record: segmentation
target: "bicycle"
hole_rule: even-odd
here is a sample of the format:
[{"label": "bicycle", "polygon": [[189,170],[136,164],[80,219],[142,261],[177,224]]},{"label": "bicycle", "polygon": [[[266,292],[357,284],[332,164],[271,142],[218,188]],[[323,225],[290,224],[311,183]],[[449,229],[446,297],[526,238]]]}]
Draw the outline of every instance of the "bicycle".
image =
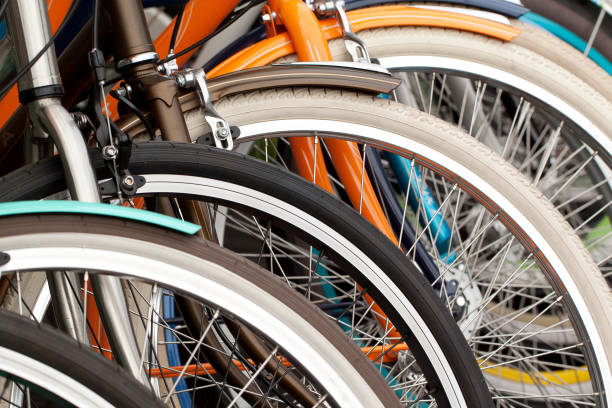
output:
[{"label": "bicycle", "polygon": [[[129,352],[123,352],[123,355],[121,352],[117,353],[116,350],[118,349],[117,344],[119,340],[123,341],[124,339],[117,328],[121,325],[125,325],[126,322],[129,322],[129,319],[123,319],[122,322],[117,322],[113,325],[115,326],[105,323],[105,328],[109,334],[109,339],[112,345],[113,350],[115,353],[115,358],[124,364],[128,363],[129,366],[129,361],[130,356]],[[109,315],[113,315],[115,311],[105,311],[103,307],[106,306],[108,307],[110,305],[104,305],[100,298],[98,294],[96,298],[98,303],[98,307],[101,309],[101,313],[104,319],[108,319]],[[72,185],[72,193],[73,197],[83,197],[82,191],[78,190],[84,185],[74,182],[75,184]],[[137,377],[142,375],[142,369],[140,368],[141,364],[131,364],[130,368],[133,374]],[[67,316],[61,316],[60,322],[64,319],[68,323],[70,323],[70,318],[72,318],[76,315],[67,313]],[[95,283],[98,279],[92,276],[92,280],[95,293],[100,291],[96,289],[96,283]],[[69,300],[73,298],[69,293],[62,300]],[[55,295],[51,298],[55,300],[60,300],[60,297]],[[39,211],[41,208],[41,204],[36,206],[35,211]],[[124,182],[125,177],[130,177],[129,175],[125,175],[121,177]],[[60,279],[64,278],[61,273],[60,276],[54,275]],[[121,304],[121,303],[114,303],[113,308]],[[49,127],[46,128],[55,136],[56,136]],[[70,281],[67,288],[67,285],[62,286],[66,289],[70,286]],[[70,154],[66,155],[62,154],[65,160],[66,156],[70,156]],[[18,304],[21,304],[21,299],[18,298]],[[74,157],[69,157],[68,159],[77,159]],[[59,312],[59,308],[56,307],[56,312]],[[101,278],[106,281],[110,281],[105,278]],[[446,372],[444,376],[448,376],[448,372]],[[476,394],[475,393],[476,398],[481,398]],[[443,394],[440,398],[446,398]],[[80,327],[86,328],[85,324]],[[78,317],[79,313],[77,311],[76,316]],[[416,354],[416,350],[413,350],[413,353]],[[90,195],[86,197],[92,197],[92,193]],[[60,283],[55,286],[60,287]],[[74,328],[79,329],[78,325]],[[83,330],[82,332],[87,332],[87,330]],[[60,112],[60,110],[58,107],[57,111]],[[22,269],[30,269],[28,268],[19,268]],[[431,335],[427,337],[433,338]],[[17,293],[21,292],[19,289]],[[68,328],[69,326],[67,323],[66,325]],[[53,117],[56,115],[50,115]],[[91,268],[85,268],[88,270]],[[59,142],[60,146],[61,151],[61,145]],[[76,180],[79,182],[81,180]],[[87,191],[84,192],[87,194]],[[60,133],[59,131],[56,133]],[[78,311],[78,304],[77,309]],[[112,146],[112,144],[109,145]],[[77,332],[77,330],[74,331]],[[110,149],[105,149],[108,150]],[[97,185],[96,188],[97,190]],[[118,316],[113,316],[116,317]]]}]

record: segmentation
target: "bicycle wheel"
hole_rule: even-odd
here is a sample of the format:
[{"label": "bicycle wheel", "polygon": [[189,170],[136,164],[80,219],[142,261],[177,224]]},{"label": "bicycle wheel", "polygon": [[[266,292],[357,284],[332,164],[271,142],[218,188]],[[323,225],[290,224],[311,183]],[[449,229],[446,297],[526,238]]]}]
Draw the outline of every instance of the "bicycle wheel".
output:
[{"label": "bicycle wheel", "polygon": [[[214,233],[224,245],[282,276],[284,281],[324,311],[350,338],[367,352],[405,404],[431,403],[433,399],[440,406],[491,406],[491,401],[481,374],[458,328],[424,280],[401,254],[371,226],[333,197],[291,174],[240,155],[212,150],[204,146],[157,143],[134,144],[130,167],[134,175],[147,175],[146,187],[152,191],[138,190],[147,197],[152,208],[158,196],[187,197],[204,201],[214,214],[216,229]],[[2,200],[40,198],[61,192],[65,188],[61,164],[53,158],[39,163],[5,178],[0,188]],[[96,154],[94,165],[102,179],[108,177],[103,159]],[[34,309],[40,292],[34,289],[27,303]],[[40,287],[23,278],[27,286]]]},{"label": "bicycle wheel", "polygon": [[[7,261],[0,269],[3,275],[13,273],[19,283],[21,275],[46,271],[81,270],[93,274],[108,274],[133,279],[152,285],[152,293],[177,293],[196,301],[202,312],[203,327],[200,333],[172,331],[187,357],[181,367],[166,367],[159,364],[155,344],[151,342],[152,332],[169,325],[155,313],[155,297],[141,299],[148,307],[144,310],[133,310],[147,329],[140,340],[142,369],[151,378],[162,378],[167,388],[160,390],[163,402],[168,403],[177,390],[178,380],[188,379],[194,388],[217,389],[217,398],[206,403],[211,406],[233,406],[237,403],[294,405],[306,400],[313,404],[336,406],[399,406],[398,398],[386,385],[380,375],[357,348],[319,311],[272,276],[232,253],[212,244],[207,244],[197,237],[173,232],[149,225],[106,217],[56,214],[2,217],[0,239]],[[246,336],[255,336],[262,341],[260,351],[266,351],[265,359],[249,350]],[[225,360],[224,365],[202,357],[220,353]],[[240,388],[234,381],[232,372],[246,377]],[[297,397],[289,386],[291,381],[303,394]],[[126,281],[125,285],[142,297],[135,286]],[[218,347],[214,347],[215,339],[221,339]],[[84,292],[83,305],[88,302]],[[19,294],[25,288],[17,287]]]},{"label": "bicycle wheel", "polygon": [[0,406],[26,407],[35,406],[72,406],[83,407],[87,406],[108,407],[155,407],[162,406],[150,391],[120,370],[118,366],[101,357],[72,339],[57,331],[7,312],[0,312]]},{"label": "bicycle wheel", "polygon": [[[612,100],[612,82],[609,74],[594,61],[584,55],[581,51],[542,28],[530,24],[532,12],[518,19],[509,19],[510,24],[520,29],[521,33],[510,42],[513,46],[525,49],[547,59],[553,63],[576,76],[594,90],[609,100]],[[580,18],[575,8],[560,6],[553,1],[543,0],[545,1],[536,1],[525,5],[537,13],[554,20],[559,16],[563,16],[564,23],[572,22],[577,23]],[[603,24],[598,35],[599,44],[592,45],[603,53],[607,47],[600,47],[608,42],[605,31],[607,25]],[[587,41],[597,16],[592,19],[589,28],[583,26],[583,33],[587,32],[585,41]],[[564,25],[572,31],[572,23]],[[593,5],[593,9],[597,10],[597,6]],[[583,6],[590,7],[589,3]],[[608,51],[611,46],[607,45]],[[553,13],[558,15],[552,17]],[[527,60],[522,61],[524,65]],[[535,3],[537,7],[532,7]]]},{"label": "bicycle wheel", "polygon": [[[612,146],[610,136],[612,132],[608,118],[612,115],[612,105],[597,92],[612,85],[609,77],[600,78],[590,70],[584,76],[598,79],[597,91],[564,68],[532,51],[534,44],[557,44],[552,49],[567,56],[576,51],[566,49],[566,44],[533,27],[526,27],[521,41],[506,43],[474,34],[452,30],[411,27],[395,27],[360,32],[360,36],[366,43],[371,55],[401,78],[403,82],[394,95],[399,101],[433,114],[463,128],[510,162],[544,193],[562,213],[590,250],[602,273],[612,282],[612,224]],[[337,40],[329,43],[335,59],[348,59],[343,43]]]},{"label": "bicycle wheel", "polygon": [[[532,399],[558,405],[570,401],[606,404],[600,392],[607,382],[609,366],[603,345],[608,341],[596,330],[608,331],[610,326],[606,313],[610,296],[601,284],[601,274],[595,273],[588,257],[548,205],[542,202],[518,175],[476,142],[430,117],[390,102],[368,96],[336,91],[311,89],[265,91],[225,98],[216,106],[232,123],[240,127],[242,141],[317,133],[321,136],[347,138],[409,157],[433,185],[439,186],[435,192],[438,203],[452,203],[445,206],[444,217],[451,217],[448,225],[462,225],[461,234],[450,241],[460,260],[470,251],[470,264],[489,270],[488,278],[479,283],[481,290],[468,292],[475,277],[465,280],[457,267],[451,272],[432,244],[435,240],[428,228],[421,228],[420,241],[427,246],[440,269],[460,280],[472,307],[466,315],[473,314],[476,324],[469,325],[469,342],[477,357],[490,354],[482,348],[502,346],[494,367],[486,363],[480,368],[489,373],[500,371],[506,378],[487,374],[491,392],[501,404],[521,404]],[[61,178],[51,179],[44,175],[52,173],[48,167],[32,176],[35,166],[8,185],[25,195],[25,189],[33,191],[31,198],[41,198],[61,189]],[[194,166],[195,159],[173,158],[162,169],[159,153],[142,160],[142,168],[133,163],[134,173],[155,180],[149,173],[170,173],[184,166]],[[205,197],[212,194],[205,180],[186,178],[172,187],[171,181],[162,178],[157,185],[167,194],[175,194],[183,188],[185,194]],[[539,293],[527,295],[538,302],[512,304],[524,290],[514,286],[512,282],[537,282]],[[499,245],[492,249],[481,241],[465,241],[472,231],[477,238],[493,228]],[[207,131],[198,111],[186,114],[194,137]],[[503,265],[511,250],[518,268],[495,278],[495,269],[491,265]],[[269,142],[269,158],[282,165],[290,166],[277,151],[286,144],[282,140]],[[521,333],[538,333],[536,347],[527,337],[508,347],[503,340]],[[216,178],[228,172],[232,184],[240,179],[236,174],[238,162],[222,172],[215,168],[206,170]],[[536,315],[540,328],[536,330],[533,322],[521,319],[539,307],[545,307],[546,320]],[[588,366],[589,380],[577,385],[572,374],[585,375],[584,363]],[[492,314],[483,306],[491,302],[490,294],[500,295]],[[273,185],[268,180],[282,181],[282,177],[274,175],[268,179],[245,187]],[[154,193],[156,183],[145,184],[143,192]],[[331,223],[338,212],[332,206],[327,213]],[[547,338],[558,339],[559,332],[564,333],[565,341],[549,342]],[[494,320],[507,322],[501,327],[488,326]],[[510,357],[516,352],[528,354],[519,360]],[[556,356],[552,361],[542,361],[541,354]],[[295,195],[285,194],[284,201],[296,200]],[[201,163],[191,172],[203,171],[205,164]],[[453,307],[453,297],[447,296],[447,306]],[[314,214],[324,214],[320,206],[316,206]],[[345,224],[337,224],[339,232],[348,228]],[[455,250],[458,245],[465,245],[467,251]],[[253,165],[247,162],[245,172],[250,172]],[[595,345],[592,352],[582,346]],[[460,197],[467,197],[460,208]],[[540,267],[530,264],[534,258]],[[463,217],[460,224],[452,220]],[[418,215],[411,220],[414,227]],[[19,197],[11,193],[10,200]],[[581,351],[576,353],[577,343]]]},{"label": "bicycle wheel", "polygon": [[[452,238],[445,241],[446,249],[436,245],[439,235],[420,217],[426,210],[422,200],[406,223],[411,222],[420,243],[426,246],[442,274],[450,275],[461,283],[462,303],[469,297],[470,309],[464,317],[462,325],[474,352],[487,376],[492,394],[503,403],[518,404],[545,400],[549,405],[571,403],[609,404],[601,392],[609,382],[609,336],[598,331],[607,332],[612,327],[606,312],[610,306],[610,295],[589,257],[556,212],[522,179],[488,150],[449,127],[427,116],[378,98],[345,92],[315,89],[280,89],[227,97],[218,102],[217,109],[232,124],[240,127],[242,142],[268,139],[268,158],[282,166],[292,167],[279,150],[286,145],[284,138],[316,134],[321,138],[334,137],[352,140],[407,157],[407,166],[416,168],[407,184],[419,174],[429,187],[428,199],[433,196]],[[194,139],[208,130],[198,110],[185,114]],[[264,158],[266,143],[254,144]],[[454,296],[447,297],[447,307],[454,309]],[[414,256],[417,245],[409,245],[410,255]],[[499,352],[493,365],[485,362]],[[588,352],[584,346],[601,344]],[[335,181],[335,188],[342,191],[342,185]],[[454,253],[455,259],[449,261],[448,252]],[[404,203],[407,195],[398,190]],[[491,305],[491,294],[496,296],[495,304]]]}]

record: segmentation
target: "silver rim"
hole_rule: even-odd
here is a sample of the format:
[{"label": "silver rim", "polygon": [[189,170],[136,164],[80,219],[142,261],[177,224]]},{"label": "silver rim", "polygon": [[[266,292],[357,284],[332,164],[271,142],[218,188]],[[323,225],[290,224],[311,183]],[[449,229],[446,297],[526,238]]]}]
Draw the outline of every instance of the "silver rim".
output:
[{"label": "silver rim", "polygon": [[[580,316],[577,321],[579,327],[583,324],[592,339],[592,346],[602,365],[599,366],[605,390],[611,383],[611,375],[605,358],[604,343],[575,283],[546,240],[509,200],[493,187],[451,158],[414,141],[393,133],[356,124],[330,120],[321,120],[302,119],[298,120],[274,120],[241,126],[240,142],[253,141],[263,137],[278,136],[284,134],[310,134],[317,131],[320,136],[345,138],[375,147],[384,147],[406,157],[416,154],[438,163],[444,163],[446,168],[467,180],[485,195],[500,206],[530,237],[549,262],[553,265],[555,271],[564,283],[578,312],[574,317]],[[555,394],[560,400],[566,401],[569,395],[579,390],[569,385],[561,395],[552,387],[547,390],[548,396],[554,398]],[[517,397],[519,405],[533,391],[539,392],[531,396],[536,398],[542,391],[537,387],[527,387],[521,390],[522,397]],[[587,394],[583,385],[577,399]]]},{"label": "silver rim", "polygon": [[[35,234],[13,237],[0,240],[1,244],[11,256],[11,262],[0,269],[2,274],[17,270],[21,271],[49,269],[67,270],[101,270],[113,274],[152,282],[208,302],[268,333],[273,333],[275,342],[290,355],[307,366],[310,373],[320,384],[327,384],[326,392],[341,406],[381,406],[380,402],[364,380],[328,341],[280,300],[272,297],[249,282],[214,263],[177,251],[149,243],[126,238],[102,236],[91,234],[58,233],[54,234]],[[343,375],[337,375],[339,367]]]}]

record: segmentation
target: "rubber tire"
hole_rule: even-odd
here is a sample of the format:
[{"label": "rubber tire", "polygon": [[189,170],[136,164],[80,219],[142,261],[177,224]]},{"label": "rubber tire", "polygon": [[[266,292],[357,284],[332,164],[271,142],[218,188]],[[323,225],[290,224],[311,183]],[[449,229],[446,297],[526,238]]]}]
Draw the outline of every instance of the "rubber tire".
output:
[{"label": "rubber tire", "polygon": [[[540,86],[566,102],[593,122],[612,140],[612,103],[612,78],[591,61],[576,54],[581,54],[567,44],[542,30],[517,22],[524,31],[519,37],[511,42],[505,42],[474,33],[448,29],[421,27],[392,27],[361,31],[357,34],[365,42],[371,57],[376,58],[404,55],[426,55],[452,57],[484,64],[519,76]],[[336,39],[329,42],[333,60],[350,60],[342,40]],[[291,61],[295,60],[295,56],[283,57],[279,62]],[[558,61],[563,61],[565,65],[558,65]]]},{"label": "rubber tire", "polygon": [[[512,19],[511,23],[522,30],[520,35],[511,42],[515,44],[530,50],[548,59],[554,63],[575,75],[603,96],[609,101],[612,101],[612,77],[591,59],[584,56],[582,52],[548,32],[540,28],[521,21]],[[605,18],[610,19],[609,16]]]},{"label": "rubber tire", "polygon": [[[579,78],[603,96],[612,102],[612,79],[609,74],[600,67],[592,60],[571,45],[545,30],[520,20],[511,18],[510,23],[521,30],[520,34],[509,43],[525,48],[543,57]],[[526,6],[531,8],[536,12],[548,18],[556,20],[549,14],[554,11],[558,15],[563,15],[564,23],[575,22],[576,12],[570,8],[556,5],[560,0],[533,0],[525,3]],[[598,37],[600,45],[605,44],[604,32],[607,25],[602,24]],[[442,4],[446,7],[454,7],[449,4]],[[612,50],[612,45],[607,45],[607,49]],[[603,23],[611,17],[606,16]],[[562,24],[571,29],[571,25]],[[594,45],[601,52],[600,46]],[[583,4],[590,7],[594,4]],[[591,29],[595,20],[591,21]],[[459,4],[458,8],[465,8]],[[576,0],[567,0],[571,3]],[[438,5],[441,3],[432,3]],[[481,36],[484,40],[486,37]]]},{"label": "rubber tire", "polygon": [[[576,0],[523,0],[524,5],[539,14],[560,24],[579,36],[586,42],[588,42],[601,8],[591,2]],[[610,16],[606,14],[599,31],[595,38],[593,46],[610,61],[612,61],[612,26],[610,23]]]},{"label": "rubber tire", "polygon": [[[384,407],[400,407],[398,399],[375,368],[356,346],[328,317],[298,294],[290,289],[278,278],[234,253],[213,243],[200,239],[198,235],[188,235],[142,222],[124,220],[106,216],[63,214],[35,214],[13,216],[0,218],[0,240],[11,241],[5,250],[9,253],[13,248],[22,248],[24,244],[31,249],[40,239],[42,249],[61,241],[63,246],[78,250],[92,248],[133,254],[133,246],[138,248],[135,254],[141,258],[151,259],[167,265],[176,265],[180,268],[197,268],[218,270],[217,274],[224,274],[222,285],[226,287],[246,287],[247,292],[241,292],[242,289],[232,289],[243,298],[250,296],[275,300],[271,303],[284,310],[272,311],[273,316],[284,316],[282,322],[296,334],[303,330],[307,338],[322,337],[324,344],[334,345],[332,352],[340,354],[344,367],[353,371],[352,376],[360,376],[370,389],[369,395],[375,395]],[[186,286],[190,283],[171,283],[187,293],[192,289]],[[130,240],[126,248],[115,242],[118,238]],[[197,269],[186,269],[196,277],[202,272]],[[341,378],[349,378],[340,370],[337,375]],[[147,271],[141,272],[141,276],[146,276]],[[34,234],[44,238],[32,238]],[[204,272],[210,280],[210,272]],[[197,285],[193,290],[197,294]],[[167,277],[168,281],[174,278]]]},{"label": "rubber tire", "polygon": [[[80,383],[116,407],[163,407],[161,403],[152,392],[126,374],[118,365],[111,362],[55,329],[34,323],[33,321],[8,312],[0,311],[0,347],[6,348],[42,363],[64,374]],[[2,370],[0,361],[0,371]]]},{"label": "rubber tire", "polygon": [[[334,120],[349,124],[354,123],[404,136],[407,141],[399,150],[409,149],[411,140],[441,153],[471,170],[510,201],[547,241],[553,251],[566,268],[575,288],[579,293],[594,322],[593,329],[599,331],[604,354],[600,356],[600,369],[610,372],[612,365],[612,311],[612,295],[601,273],[578,237],[545,197],[530,184],[517,170],[476,140],[457,128],[424,113],[378,97],[347,91],[311,88],[288,88],[252,92],[247,94],[226,97],[216,103],[216,110],[232,125],[241,126],[251,123],[262,123],[285,120]],[[192,115],[201,115],[192,111],[186,115],[188,122]],[[377,147],[373,141],[367,141],[369,146]],[[436,162],[436,166],[445,167],[445,163]],[[387,43],[384,47],[392,48],[393,44]],[[449,49],[456,45],[449,42]],[[568,290],[564,286],[561,291]]]},{"label": "rubber tire", "polygon": [[[425,300],[416,306],[425,313],[425,321],[440,322],[445,328],[435,333],[436,339],[444,339],[444,348],[452,355],[454,367],[460,366],[458,378],[463,382],[462,389],[474,389],[479,391],[471,393],[474,399],[468,402],[469,406],[490,406],[487,389],[479,370],[466,344],[452,339],[457,326],[429,289],[429,285],[416,271],[405,273],[412,267],[387,239],[349,207],[341,204],[347,211],[339,211],[337,200],[324,191],[314,187],[295,175],[242,155],[220,151],[199,145],[187,145],[163,143],[145,143],[134,145],[130,166],[132,174],[175,174],[205,177],[227,181],[265,192],[279,199],[289,202],[319,219],[344,236],[348,237],[376,263],[410,299],[425,296]],[[55,157],[32,165],[3,178],[0,182],[0,201],[10,201],[26,199],[39,199],[66,189],[61,161]],[[101,179],[109,176],[100,154],[92,149],[94,167]],[[377,290],[372,288],[367,291],[372,294]],[[367,282],[359,282],[365,286]]]},{"label": "rubber tire", "polygon": [[[329,194],[293,174],[240,154],[221,151],[200,145],[187,145],[151,142],[133,145],[130,170],[134,174],[176,174],[211,178],[230,182],[266,193],[295,206],[319,219],[343,236],[347,237],[383,270],[408,298],[412,300],[426,322],[435,322],[430,327],[451,361],[462,390],[474,390],[465,394],[468,406],[488,407],[492,405],[487,386],[466,342],[456,338],[461,335],[456,324],[424,279],[389,240],[351,208],[339,202]],[[0,179],[0,201],[10,201],[39,199],[66,190],[64,175],[60,160],[56,157],[33,164]],[[100,179],[109,177],[101,155],[95,150],[91,150],[93,164]],[[374,287],[361,280],[360,285],[368,288],[368,292],[385,311],[390,310]],[[391,321],[399,321],[390,312]]]}]

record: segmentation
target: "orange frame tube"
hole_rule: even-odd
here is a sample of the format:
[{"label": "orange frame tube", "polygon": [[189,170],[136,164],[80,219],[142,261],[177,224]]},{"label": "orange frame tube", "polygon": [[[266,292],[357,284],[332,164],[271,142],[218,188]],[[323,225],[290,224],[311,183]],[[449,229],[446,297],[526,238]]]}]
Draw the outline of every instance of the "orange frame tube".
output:
[{"label": "orange frame tube", "polygon": [[[335,139],[326,139],[325,143],[330,153],[333,163],[354,207],[361,212],[363,216],[380,229],[390,239],[397,244],[394,234],[379,203],[367,174],[362,174],[362,161],[357,144]],[[287,30],[300,61],[332,61],[332,56],[318,19],[302,0],[269,0],[268,3]],[[307,159],[309,163],[313,163],[313,152],[314,139],[310,137],[291,139],[291,148],[294,156]],[[304,170],[309,164],[298,163],[298,169],[303,177],[312,180],[312,173]],[[317,149],[317,169],[325,169],[321,149]],[[326,186],[319,185],[332,193]]]},{"label": "orange frame tube", "polygon": [[[354,207],[360,211],[362,215],[376,226],[390,239],[397,244],[394,234],[386,218],[373,189],[367,174],[362,174],[365,170],[360,156],[359,149],[356,143],[333,139],[324,139],[333,163]],[[300,61],[332,61],[330,50],[318,20],[312,11],[300,0],[268,0],[269,6],[285,27],[294,45]],[[311,167],[316,159],[317,177],[317,184],[329,192],[333,193],[325,165],[321,148],[315,150],[314,137],[291,138],[290,145],[293,156],[299,159],[296,162],[300,175],[309,180],[314,180]],[[372,308],[381,316],[377,319],[383,328],[386,324],[386,317],[380,307],[374,303],[369,295],[365,295],[366,302],[374,304]],[[390,329],[389,337],[400,337],[395,329]],[[319,179],[319,168],[323,176]]]},{"label": "orange frame tube", "polygon": [[[296,48],[300,61],[331,61],[331,54],[326,39],[322,36],[318,20],[304,2],[297,0],[269,0],[268,4],[271,10],[276,13],[277,19],[282,21]],[[290,146],[299,174],[308,180],[314,181],[318,186],[333,194],[333,190],[324,161],[321,147],[315,149],[314,137],[292,138]],[[317,175],[314,176],[315,166]],[[316,159],[316,166],[314,164]]]},{"label": "orange frame tube", "polygon": [[[457,13],[437,10],[422,9],[406,6],[394,5],[392,6],[380,6],[354,10],[347,13],[353,31],[358,32],[363,30],[394,26],[421,26],[449,28],[477,33],[504,41],[511,41],[519,35],[521,30],[515,27],[490,20]],[[247,68],[267,65],[280,58],[295,53],[296,49],[288,33],[281,33],[274,37],[263,40],[237,53],[210,71],[208,75],[212,77]],[[329,19],[320,22],[326,41],[341,37],[340,27],[335,19]]]},{"label": "orange frame tube", "polygon": [[[396,345],[386,345],[361,347],[362,353],[366,355],[370,361],[383,363],[397,361],[398,352],[409,350],[408,346],[404,342]],[[166,368],[157,368],[149,370],[149,375],[153,378],[178,378],[185,367],[183,366],[177,366]],[[190,364],[185,370],[184,374],[191,375],[196,375],[197,370],[210,374],[215,374],[216,372],[213,366],[208,363],[203,364]],[[234,365],[241,370],[245,370],[243,364],[237,360],[233,360]],[[291,367],[291,363],[285,358],[281,358],[281,364],[286,367]],[[253,362],[249,360],[252,364]]]}]

